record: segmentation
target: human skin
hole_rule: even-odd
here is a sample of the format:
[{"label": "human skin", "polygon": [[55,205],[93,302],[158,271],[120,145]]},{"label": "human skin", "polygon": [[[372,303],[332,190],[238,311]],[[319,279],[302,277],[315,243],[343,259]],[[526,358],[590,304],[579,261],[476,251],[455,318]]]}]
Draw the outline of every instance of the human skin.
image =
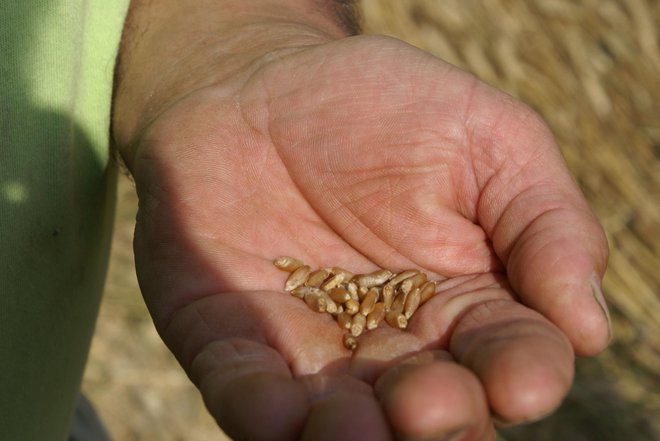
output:
[{"label": "human skin", "polygon": [[[112,130],[122,157],[134,177],[140,201],[134,244],[139,283],[158,331],[197,387],[220,426],[234,439],[275,440],[495,439],[494,427],[533,421],[557,408],[572,383],[574,354],[594,355],[607,345],[610,335],[604,303],[596,300],[608,257],[605,235],[570,175],[546,124],[528,107],[441,60],[395,39],[371,36],[347,37],[330,9],[317,8],[318,0],[184,1],[163,0],[159,2],[134,1],[119,61]],[[416,313],[405,332],[383,326],[360,337],[358,349],[352,352],[342,347],[342,331],[330,317],[312,312],[298,299],[280,291],[287,276],[271,264],[281,254],[296,256],[314,267],[339,266],[355,271],[420,268],[439,280],[438,294]]]}]

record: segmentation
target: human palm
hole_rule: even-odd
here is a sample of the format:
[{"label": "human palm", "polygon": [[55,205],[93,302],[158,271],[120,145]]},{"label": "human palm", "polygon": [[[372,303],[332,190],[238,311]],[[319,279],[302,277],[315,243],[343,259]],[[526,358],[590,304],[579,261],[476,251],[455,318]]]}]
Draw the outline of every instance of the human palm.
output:
[{"label": "human palm", "polygon": [[[211,412],[227,432],[238,439],[382,440],[395,435],[408,439],[436,439],[452,433],[467,441],[493,438],[492,420],[513,424],[539,417],[555,408],[572,382],[573,348],[584,355],[599,351],[607,343],[607,321],[592,296],[590,284],[604,269],[607,249],[600,229],[569,175],[547,129],[531,111],[458,69],[400,42],[383,38],[361,37],[270,55],[223,84],[203,87],[173,104],[150,125],[141,140],[133,167],[140,199],[135,245],[140,285],[161,335],[200,389]],[[405,332],[384,325],[363,335],[354,353],[342,347],[342,331],[330,316],[312,312],[299,300],[280,291],[286,276],[272,265],[273,258],[283,254],[295,256],[316,267],[340,266],[358,273],[382,267],[395,270],[420,268],[439,280],[438,294],[416,313]]]}]

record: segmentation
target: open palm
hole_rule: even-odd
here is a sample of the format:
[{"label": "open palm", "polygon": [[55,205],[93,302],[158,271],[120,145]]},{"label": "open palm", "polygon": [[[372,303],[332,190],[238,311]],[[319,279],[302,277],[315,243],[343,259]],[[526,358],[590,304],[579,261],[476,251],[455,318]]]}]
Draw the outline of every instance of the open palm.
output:
[{"label": "open palm", "polygon": [[[573,351],[592,355],[607,344],[607,319],[592,295],[606,264],[606,244],[598,224],[571,179],[547,129],[533,112],[456,68],[400,42],[386,38],[358,37],[293,51],[271,54],[227,83],[198,90],[173,104],[150,125],[140,142],[133,169],[141,202],[135,244],[140,285],[160,333],[205,397],[207,405],[226,432],[237,439],[383,440],[396,436],[408,439],[436,439],[453,434],[464,440],[493,439],[493,420],[509,425],[537,418],[556,408],[572,382]],[[358,273],[384,267],[395,271],[419,267],[439,280],[438,295],[419,309],[405,332],[383,326],[360,337],[359,349],[350,353],[341,343],[342,332],[330,316],[313,313],[299,300],[281,291],[286,275],[272,266],[272,259],[283,254],[295,256],[314,267],[340,266]]]}]

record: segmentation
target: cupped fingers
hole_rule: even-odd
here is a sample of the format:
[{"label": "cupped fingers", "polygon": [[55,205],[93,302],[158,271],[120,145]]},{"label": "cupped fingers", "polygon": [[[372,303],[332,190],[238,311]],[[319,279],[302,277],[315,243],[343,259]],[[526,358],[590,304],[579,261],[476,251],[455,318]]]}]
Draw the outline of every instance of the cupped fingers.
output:
[{"label": "cupped fingers", "polygon": [[392,428],[399,438],[405,440],[460,440],[483,441],[494,439],[494,431],[491,423],[486,396],[478,378],[469,370],[453,361],[451,355],[442,351],[425,351],[414,355],[387,370],[376,382],[375,389]]},{"label": "cupped fingers", "polygon": [[311,404],[306,424],[301,437],[302,441],[386,441],[392,439],[388,423],[377,400],[374,396],[372,387],[365,383],[348,375],[331,375],[318,374],[300,378],[301,383],[305,385],[309,395]]},{"label": "cupped fingers", "polygon": [[190,375],[201,391],[205,404],[220,426],[233,439],[239,440],[272,441],[306,440],[321,441],[386,441],[391,439],[389,427],[371,386],[348,375],[339,373],[339,369],[333,369],[331,374],[317,373],[294,377],[285,361],[277,351],[261,343],[245,339],[231,338],[210,343],[200,351],[191,364]]},{"label": "cupped fingers", "polygon": [[457,360],[476,374],[483,386],[494,417],[503,425],[511,425],[536,420],[552,412],[561,402],[569,390],[574,374],[574,354],[570,342],[558,328],[538,313],[511,300],[492,300],[475,305],[462,316],[455,327],[450,344],[450,350]]},{"label": "cupped fingers", "polygon": [[205,404],[220,426],[233,439],[286,441],[298,438],[303,428],[309,407],[308,396],[304,386],[293,378],[287,365],[279,354],[271,348],[263,344],[243,339],[224,339],[207,344],[191,363],[190,374],[191,378],[201,391]]}]

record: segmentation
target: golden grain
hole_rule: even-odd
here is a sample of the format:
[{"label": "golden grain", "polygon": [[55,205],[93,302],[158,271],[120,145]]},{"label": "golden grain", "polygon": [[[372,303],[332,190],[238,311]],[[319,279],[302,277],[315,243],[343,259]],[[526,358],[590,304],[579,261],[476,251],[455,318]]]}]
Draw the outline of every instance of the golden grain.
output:
[{"label": "golden grain", "polygon": [[386,310],[389,310],[391,306],[394,299],[395,291],[395,286],[394,286],[387,284],[383,286],[381,296]]},{"label": "golden grain", "polygon": [[356,283],[351,281],[346,286],[346,288],[351,296],[352,300],[359,301],[358,290],[357,284]]},{"label": "golden grain", "polygon": [[384,303],[378,301],[374,306],[371,312],[367,316],[366,326],[368,330],[372,330],[379,326],[379,324],[383,321],[386,312]]},{"label": "golden grain", "polygon": [[400,313],[402,312],[406,301],[407,295],[407,293],[403,292],[398,292],[400,293],[396,294],[391,306],[390,305],[390,310],[394,310],[399,312]]},{"label": "golden grain", "polygon": [[323,282],[327,279],[330,274],[329,270],[324,269],[320,269],[310,273],[305,285],[311,287],[320,287]]},{"label": "golden grain", "polygon": [[342,274],[337,274],[331,277],[321,285],[321,289],[325,290],[323,291],[328,291],[339,286],[342,283],[344,279],[344,275]]},{"label": "golden grain", "polygon": [[404,314],[393,310],[389,310],[385,315],[385,319],[388,324],[393,327],[397,329],[406,329],[408,321]]},{"label": "golden grain", "polygon": [[412,291],[416,288],[421,287],[427,281],[427,277],[425,273],[420,273],[408,279],[412,281]]},{"label": "golden grain", "polygon": [[291,291],[296,288],[303,285],[306,281],[311,271],[310,267],[306,265],[302,265],[291,273],[285,284],[285,291]]},{"label": "golden grain", "polygon": [[369,290],[369,288],[363,286],[359,286],[358,289],[358,300],[361,302],[364,298]]},{"label": "golden grain", "polygon": [[357,347],[357,340],[354,336],[349,333],[345,333],[343,339],[343,343],[346,348],[352,351],[356,349]]},{"label": "golden grain", "polygon": [[350,331],[353,336],[357,337],[362,334],[366,327],[366,316],[360,313],[356,313],[352,318],[352,321]]},{"label": "golden grain", "polygon": [[392,276],[392,272],[388,270],[382,269],[368,274],[357,275],[353,278],[359,286],[369,288],[374,286],[381,285],[386,282]]},{"label": "golden grain", "polygon": [[353,315],[357,313],[359,311],[360,305],[357,301],[351,299],[344,303],[344,309],[348,314]]},{"label": "golden grain", "polygon": [[420,305],[420,288],[415,288],[407,297],[404,305],[403,312],[406,318],[409,320],[416,311]]},{"label": "golden grain", "polygon": [[339,267],[333,267],[329,269],[330,273],[334,275],[342,275],[344,281],[348,281],[352,279],[355,275],[353,273],[349,271]]},{"label": "golden grain", "polygon": [[432,281],[427,281],[420,289],[420,305],[422,305],[428,301],[435,293],[436,287],[436,282]]},{"label": "golden grain", "polygon": [[402,293],[406,295],[413,290],[413,281],[410,279],[405,279],[398,287],[399,294],[400,293]]},{"label": "golden grain", "polygon": [[351,299],[351,295],[347,289],[342,287],[336,287],[329,291],[329,295],[332,300],[340,304],[344,303]]},{"label": "golden grain", "polygon": [[379,289],[376,287],[371,287],[363,299],[360,305],[360,313],[366,316],[373,310],[374,306],[378,300],[380,295]]},{"label": "golden grain", "polygon": [[337,315],[337,321],[338,323],[340,328],[347,330],[351,329],[352,321],[352,316],[345,312],[343,312]]},{"label": "golden grain", "polygon": [[305,303],[309,306],[309,308],[316,312],[325,312],[327,305],[327,299],[321,293],[317,292],[309,292],[305,294],[304,299]]},{"label": "golden grain", "polygon": [[326,305],[326,312],[330,313],[331,314],[336,314],[338,310],[338,304],[332,300],[332,298],[326,292],[322,291],[320,291],[320,295],[325,299]]},{"label": "golden grain", "polygon": [[285,283],[285,291],[289,291],[291,295],[303,299],[310,309],[316,312],[329,314],[333,316],[341,329],[347,331],[344,336],[344,346],[353,351],[358,345],[357,337],[367,331],[375,329],[384,321],[396,329],[405,330],[409,320],[423,303],[435,294],[436,286],[435,282],[427,280],[426,274],[415,269],[411,269],[395,274],[388,270],[382,269],[366,274],[355,275],[350,271],[337,267],[330,267],[314,270],[297,259],[284,255],[274,260],[275,266],[291,273]]},{"label": "golden grain", "polygon": [[299,260],[292,257],[286,256],[281,256],[274,260],[273,263],[277,268],[288,272],[292,272],[305,264]]},{"label": "golden grain", "polygon": [[387,283],[389,285],[395,286],[407,279],[416,275],[420,273],[418,272],[420,271],[413,269],[409,270],[406,270],[393,276]]},{"label": "golden grain", "polygon": [[290,292],[290,294],[303,300],[304,296],[308,293],[315,292],[319,292],[321,291],[317,288],[309,287],[302,285],[295,288]]}]

